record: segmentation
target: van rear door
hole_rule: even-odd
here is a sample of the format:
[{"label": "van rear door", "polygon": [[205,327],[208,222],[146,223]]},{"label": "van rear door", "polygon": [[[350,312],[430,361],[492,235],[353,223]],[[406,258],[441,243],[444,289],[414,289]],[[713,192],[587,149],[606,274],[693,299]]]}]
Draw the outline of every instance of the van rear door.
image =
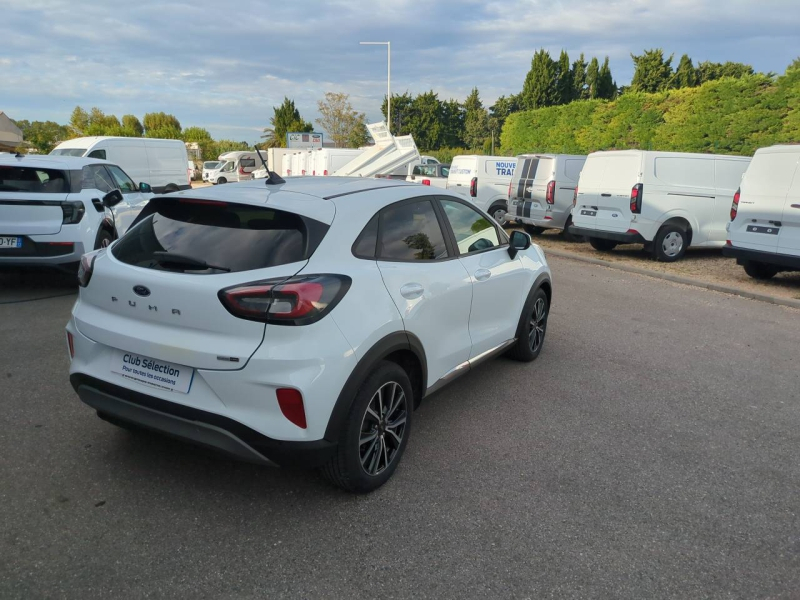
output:
[{"label": "van rear door", "polygon": [[[639,153],[630,154],[626,153],[613,153],[603,157],[603,172],[599,187],[585,191],[592,195],[593,203],[597,210],[596,219],[596,229],[614,232],[626,232],[630,229],[632,216],[630,205],[631,190],[639,181],[643,156]],[[585,190],[581,187],[581,193]]]},{"label": "van rear door", "polygon": [[544,220],[551,216],[547,214],[548,206],[546,200],[547,187],[549,182],[555,178],[554,169],[555,160],[551,157],[542,156],[538,158],[538,166],[526,189],[529,195],[530,203],[529,213],[531,218],[535,220]]},{"label": "van rear door", "polygon": [[477,166],[478,158],[475,156],[458,156],[453,159],[448,176],[447,189],[468,197],[470,196],[469,191],[472,178],[477,176]]},{"label": "van rear door", "polygon": [[518,217],[530,218],[530,186],[537,170],[539,158],[530,156],[520,156],[517,163],[518,167],[514,171],[511,182],[509,198],[509,213]]},{"label": "van rear door", "polygon": [[730,223],[729,239],[734,247],[773,253],[778,252],[779,238],[784,234],[783,230],[784,209],[788,193],[797,169],[798,159],[798,152],[784,152],[769,149],[757,151],[746,172],[742,181],[736,218]]},{"label": "van rear door", "polygon": [[70,187],[69,176],[67,172],[59,170],[13,165],[0,165],[0,235],[5,236],[4,247],[22,248],[21,236],[59,233],[64,222],[72,215],[73,211],[84,210],[82,202],[79,207],[66,204]]}]

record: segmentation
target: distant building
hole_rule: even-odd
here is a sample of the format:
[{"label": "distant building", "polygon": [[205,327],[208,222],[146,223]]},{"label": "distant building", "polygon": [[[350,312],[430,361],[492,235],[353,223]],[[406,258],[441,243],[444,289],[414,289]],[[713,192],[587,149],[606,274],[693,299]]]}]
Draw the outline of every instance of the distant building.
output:
[{"label": "distant building", "polygon": [[185,142],[187,153],[189,160],[201,160],[202,156],[201,150],[199,144],[196,142]]},{"label": "distant building", "polygon": [[0,152],[4,151],[9,152],[14,150],[22,144],[23,138],[22,132],[4,112],[0,111]]}]

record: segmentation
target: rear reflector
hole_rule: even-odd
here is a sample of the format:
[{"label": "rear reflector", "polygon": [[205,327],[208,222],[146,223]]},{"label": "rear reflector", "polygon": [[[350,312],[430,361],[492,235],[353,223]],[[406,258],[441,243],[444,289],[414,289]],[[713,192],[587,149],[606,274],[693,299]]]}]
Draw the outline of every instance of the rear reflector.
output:
[{"label": "rear reflector", "polygon": [[423,179],[421,182],[422,185],[425,185],[430,186],[431,184],[430,180],[428,179]]},{"label": "rear reflector", "polygon": [[52,246],[72,246],[75,244],[71,242],[44,242],[44,244]]},{"label": "rear reflector", "polygon": [[633,229],[629,229],[627,232],[627,233],[632,234],[639,234],[639,232],[637,230]]},{"label": "rear reflector", "polygon": [[74,359],[74,342],[72,334],[69,332],[67,332],[67,336],[68,346],[71,360],[73,357]]},{"label": "rear reflector", "polygon": [[552,220],[552,217],[548,216],[546,216],[545,215],[544,220]]},{"label": "rear reflector", "polygon": [[278,388],[276,392],[277,399],[283,415],[292,423],[301,428],[306,429],[307,424],[302,395],[299,390],[288,388]]}]

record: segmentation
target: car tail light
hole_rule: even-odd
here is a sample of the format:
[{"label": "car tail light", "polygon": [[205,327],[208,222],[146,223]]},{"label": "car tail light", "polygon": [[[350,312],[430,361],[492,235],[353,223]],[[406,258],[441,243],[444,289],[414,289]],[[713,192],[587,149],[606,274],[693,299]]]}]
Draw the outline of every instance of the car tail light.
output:
[{"label": "car tail light", "polygon": [[430,186],[431,184],[431,183],[430,179],[423,179],[421,182],[422,185]]},{"label": "car tail light", "polygon": [[62,213],[63,213],[62,224],[75,224],[81,221],[85,212],[85,208],[83,202],[79,201],[73,201],[69,202],[65,202],[61,203]]},{"label": "car tail light", "polygon": [[301,428],[306,429],[307,423],[302,394],[298,390],[290,388],[278,388],[276,392],[278,403],[283,414],[289,421]]},{"label": "car tail light", "polygon": [[740,198],[740,189],[737,189],[733,197],[733,201],[731,207],[730,213],[730,217],[731,221],[735,220],[738,213],[738,206]]},{"label": "car tail light", "polygon": [[578,186],[576,186],[574,190],[573,199],[573,206],[574,208],[577,204],[578,190],[579,192]]},{"label": "car tail light", "polygon": [[323,172],[323,176],[328,176],[328,174],[329,174],[327,169],[326,168]]},{"label": "car tail light", "polygon": [[550,205],[554,205],[555,195],[555,189],[556,181],[552,180],[548,182],[546,190],[546,203]]},{"label": "car tail light", "polygon": [[94,263],[97,257],[100,253],[105,251],[105,249],[101,249],[85,254],[81,258],[77,276],[79,285],[84,288],[87,287],[92,276],[93,272]]},{"label": "car tail light", "polygon": [[478,178],[476,177],[471,178],[469,193],[472,198],[477,197],[477,186]]},{"label": "car tail light", "polygon": [[302,170],[301,171],[301,175],[304,176],[306,175],[306,170],[304,169]]},{"label": "car tail light", "polygon": [[292,172],[291,173],[291,169],[287,169],[287,176],[291,176]]},{"label": "car tail light", "polygon": [[73,359],[75,354],[74,349],[74,342],[73,335],[69,332],[67,332],[68,349],[69,349],[70,358]]},{"label": "car tail light", "polygon": [[642,205],[643,185],[639,183],[634,185],[631,191],[630,198],[630,211],[635,214],[641,214]]},{"label": "car tail light", "polygon": [[258,281],[223,289],[218,294],[220,301],[231,314],[239,318],[279,325],[304,325],[317,322],[333,309],[344,296],[351,285],[351,278],[342,275],[318,274]]}]

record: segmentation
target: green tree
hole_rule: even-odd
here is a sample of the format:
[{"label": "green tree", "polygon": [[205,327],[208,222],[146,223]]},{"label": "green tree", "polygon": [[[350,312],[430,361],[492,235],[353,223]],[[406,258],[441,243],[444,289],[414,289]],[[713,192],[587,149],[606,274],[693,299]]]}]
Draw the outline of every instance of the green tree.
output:
[{"label": "green tree", "polygon": [[696,71],[696,78],[698,84],[716,80],[725,77],[729,77],[740,78],[749,75],[753,75],[755,72],[752,66],[742,63],[731,62],[721,63],[716,63],[708,61],[700,62]]},{"label": "green tree", "polygon": [[630,86],[633,91],[637,91],[650,93],[663,91],[669,88],[672,82],[673,74],[671,64],[674,54],[665,59],[663,49],[659,48],[644,51],[642,55],[638,56],[631,54],[635,68],[634,74]]},{"label": "green tree", "polygon": [[155,113],[148,113],[143,116],[143,124],[145,132],[145,137],[154,138],[177,139],[181,139],[181,124],[174,115],[161,112]]},{"label": "green tree", "polygon": [[691,87],[695,87],[697,84],[697,72],[693,65],[691,58],[687,54],[683,54],[680,60],[672,81],[672,87],[677,89]]},{"label": "green tree", "polygon": [[211,160],[217,157],[219,154],[217,146],[210,134],[206,129],[194,126],[186,128],[182,131],[181,138],[183,141],[188,143],[193,142],[199,145],[202,160]]},{"label": "green tree", "polygon": [[586,74],[586,85],[588,98],[593,99],[598,98],[599,71],[600,71],[599,63],[597,58],[593,57],[589,64]]},{"label": "green tree", "polygon": [[270,119],[271,127],[263,129],[264,135],[261,137],[266,140],[264,144],[265,147],[286,147],[286,139],[287,133],[294,132],[311,132],[313,129],[313,125],[302,118],[293,100],[285,97],[283,103],[277,107],[273,107],[274,116]]},{"label": "green tree", "polygon": [[15,122],[22,132],[24,141],[30,143],[40,154],[47,154],[60,142],[68,138],[70,133],[67,127],[52,121],[36,121],[30,122],[26,120],[16,121]]},{"label": "green tree", "polygon": [[526,76],[521,94],[522,105],[528,109],[533,109],[557,104],[558,94],[556,87],[556,63],[545,49],[541,49],[535,53],[531,63],[531,68]]},{"label": "green tree", "polygon": [[556,85],[558,98],[557,103],[562,104],[566,104],[575,99],[575,93],[573,76],[567,51],[562,49],[559,60],[557,64],[557,74],[556,72],[557,81]]},{"label": "green tree", "polygon": [[464,112],[463,105],[452,98],[441,103],[442,117],[442,122],[443,126],[440,138],[440,147],[454,147],[464,145]]},{"label": "green tree", "polygon": [[617,93],[616,84],[613,79],[609,64],[609,57],[606,56],[603,64],[600,68],[597,78],[597,97],[603,99],[611,99],[615,98]]},{"label": "green tree", "polygon": [[69,126],[75,136],[84,136],[84,131],[88,128],[89,122],[89,115],[86,110],[77,105],[71,114]]},{"label": "green tree", "polygon": [[122,127],[118,118],[113,115],[106,115],[100,108],[92,107],[88,114],[88,123],[83,130],[82,135],[87,136],[119,136],[123,135]]},{"label": "green tree", "polygon": [[465,116],[464,125],[464,141],[467,147],[473,150],[481,149],[489,134],[489,116],[480,99],[478,89],[474,87],[464,103]]},{"label": "green tree", "polygon": [[442,106],[437,94],[431,90],[415,97],[412,103],[411,117],[407,119],[409,131],[413,136],[418,147],[425,149],[435,149],[439,148],[444,131]]},{"label": "green tree", "polygon": [[131,114],[122,116],[122,127],[125,136],[132,137],[141,137],[144,132],[143,126],[137,117]]},{"label": "green tree", "polygon": [[318,101],[318,110],[321,116],[316,121],[324,130],[337,147],[348,147],[355,137],[354,131],[364,126],[366,121],[365,113],[359,113],[353,109],[349,101],[349,95],[344,93],[326,92],[324,100]]},{"label": "green tree", "polygon": [[[392,94],[392,100],[391,111],[392,115],[391,132],[395,135],[404,135],[413,134],[411,127],[414,120],[413,109],[414,98],[408,91],[401,94]],[[385,95],[380,109],[385,121],[387,118],[387,102]]]},{"label": "green tree", "polygon": [[572,72],[571,76],[573,85],[573,99],[579,100],[588,98],[588,92],[586,84],[586,72],[587,64],[583,53],[581,53],[579,59],[574,62],[572,66]]}]

